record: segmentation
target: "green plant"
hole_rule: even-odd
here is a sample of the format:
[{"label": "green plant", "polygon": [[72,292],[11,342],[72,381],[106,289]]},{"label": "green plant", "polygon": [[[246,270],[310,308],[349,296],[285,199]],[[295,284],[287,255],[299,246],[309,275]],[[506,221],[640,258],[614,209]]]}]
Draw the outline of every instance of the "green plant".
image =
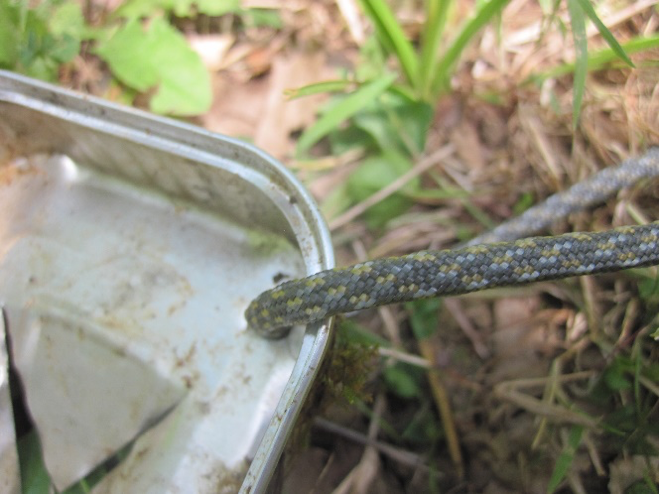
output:
[{"label": "green plant", "polygon": [[[35,430],[33,430],[18,439],[18,449],[20,465],[22,494],[50,494],[53,490],[51,479],[44,462],[40,440]],[[133,443],[131,442],[115,453],[110,459],[98,466],[83,479],[72,486],[61,492],[61,494],[86,494],[110,472],[113,467],[128,456]]]},{"label": "green plant", "polygon": [[100,25],[93,25],[85,20],[79,3],[68,0],[43,1],[30,8],[28,2],[15,0],[0,0],[0,68],[9,69],[49,81],[57,81],[59,68],[83,52],[95,54],[107,63],[113,75],[131,92],[153,92],[148,105],[152,112],[182,116],[199,114],[209,110],[212,98],[210,77],[198,54],[191,49],[183,35],[169,22],[171,17],[193,17],[201,14],[212,16],[240,12],[240,1],[234,0],[224,2],[172,0],[135,0],[127,2],[110,15],[103,17]]},{"label": "green plant", "polygon": [[155,89],[156,91],[149,103],[150,110],[157,113],[181,115],[192,115],[205,112],[210,106],[212,98],[210,87],[210,77],[199,56],[190,48],[182,34],[175,29],[161,16],[154,16],[146,23],[141,19],[131,18],[115,27],[107,27],[103,39],[99,41],[94,52],[107,62],[115,77],[130,88],[143,92]]},{"label": "green plant", "polygon": [[80,45],[85,33],[84,19],[78,5],[73,3],[43,3],[34,8],[28,8],[28,2],[16,2],[9,0],[0,0],[0,68],[15,70],[37,78],[53,81],[57,79],[57,72],[60,65],[71,61],[80,52]]},{"label": "green plant", "polygon": [[[454,4],[447,0],[426,0],[425,5],[425,19],[417,45],[407,37],[385,0],[362,0],[362,8],[375,27],[375,37],[363,46],[364,61],[349,78],[314,84],[289,93],[290,97],[300,97],[321,92],[335,93],[335,97],[322,113],[316,123],[305,131],[298,142],[297,154],[304,157],[322,138],[329,138],[331,154],[337,155],[358,147],[369,157],[350,178],[347,184],[332,194],[328,210],[343,209],[355,204],[388,185],[410,169],[414,160],[423,152],[435,105],[441,96],[449,92],[451,78],[465,49],[484,26],[498,19],[508,0],[493,0],[478,2],[473,13],[452,36],[446,29]],[[556,69],[556,75],[574,72],[573,123],[577,126],[585,89],[586,73],[615,58],[633,67],[625,51],[598,17],[589,0],[566,0],[576,51],[575,64]],[[403,213],[412,202],[408,199],[422,193],[416,178],[392,196],[366,211],[365,217],[371,227],[381,227],[389,220]],[[587,18],[594,23],[610,48],[597,54],[589,61],[585,28]],[[633,52],[656,46],[652,39],[643,40],[635,40],[625,45]],[[396,58],[399,74],[392,74],[387,62],[390,57]],[[548,8],[548,17],[553,20],[560,1],[554,1]]]}]

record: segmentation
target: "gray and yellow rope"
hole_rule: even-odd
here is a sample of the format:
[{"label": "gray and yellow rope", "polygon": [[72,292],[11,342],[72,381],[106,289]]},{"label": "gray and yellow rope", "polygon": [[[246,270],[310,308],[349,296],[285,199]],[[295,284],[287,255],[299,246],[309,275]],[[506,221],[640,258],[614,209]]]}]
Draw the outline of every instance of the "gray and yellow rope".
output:
[{"label": "gray and yellow rope", "polygon": [[[599,233],[574,233],[551,237],[537,237],[499,243],[475,245],[453,250],[424,251],[404,256],[369,261],[348,267],[327,270],[303,279],[286,282],[258,296],[247,309],[246,316],[249,326],[267,338],[276,338],[285,335],[290,326],[320,320],[336,314],[417,299],[462,294],[495,287],[515,285],[659,264],[659,221],[648,225],[630,226]],[[576,185],[570,190],[552,197],[544,203],[479,239],[489,241],[525,234],[529,231],[543,228],[553,220],[602,200],[641,178],[659,175],[659,148],[653,148],[643,157],[625,162],[618,168],[605,170],[589,180]]]}]

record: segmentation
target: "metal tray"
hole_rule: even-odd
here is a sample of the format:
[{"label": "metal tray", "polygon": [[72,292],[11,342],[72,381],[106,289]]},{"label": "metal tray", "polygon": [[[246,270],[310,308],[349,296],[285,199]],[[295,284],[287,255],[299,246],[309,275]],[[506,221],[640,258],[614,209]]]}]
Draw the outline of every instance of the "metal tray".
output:
[{"label": "metal tray", "polygon": [[[329,342],[329,323],[296,329],[282,341],[266,341],[248,330],[242,313],[253,296],[287,278],[310,274],[334,266],[329,233],[309,194],[281,164],[252,146],[186,124],[154,116],[0,71],[0,301],[15,367],[25,387],[26,402],[41,440],[45,463],[55,486],[61,490],[77,481],[126,444],[132,444],[129,455],[94,488],[94,492],[236,492],[264,492],[302,402],[311,385]],[[0,433],[13,432],[6,381],[6,368],[0,353]],[[4,440],[0,443],[0,475],[17,479],[15,444]]]}]

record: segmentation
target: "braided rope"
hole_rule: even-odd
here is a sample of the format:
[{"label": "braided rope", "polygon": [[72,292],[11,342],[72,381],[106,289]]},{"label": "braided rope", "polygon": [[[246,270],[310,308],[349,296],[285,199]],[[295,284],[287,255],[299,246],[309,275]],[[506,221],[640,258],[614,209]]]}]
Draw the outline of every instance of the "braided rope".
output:
[{"label": "braided rope", "polygon": [[[369,261],[348,267],[327,270],[303,279],[289,281],[259,295],[247,308],[246,317],[250,327],[269,339],[286,335],[290,326],[321,320],[336,314],[394,303],[439,296],[457,295],[495,287],[515,285],[659,264],[659,221],[648,225],[630,226],[599,233],[574,233],[550,237],[537,237],[500,243],[472,245],[456,250],[424,251],[404,256]],[[545,227],[555,219],[603,200],[624,187],[633,184],[641,178],[659,175],[659,148],[654,148],[641,158],[627,161],[617,168],[608,169],[560,194],[551,197],[543,204],[529,210],[523,215],[476,239],[481,242],[513,238]]]}]

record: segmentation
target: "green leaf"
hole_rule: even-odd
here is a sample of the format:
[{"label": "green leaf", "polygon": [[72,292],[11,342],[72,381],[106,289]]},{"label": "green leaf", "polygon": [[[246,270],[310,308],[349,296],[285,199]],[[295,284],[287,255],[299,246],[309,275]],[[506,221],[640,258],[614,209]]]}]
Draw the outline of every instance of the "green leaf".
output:
[{"label": "green leaf", "polygon": [[580,443],[583,432],[583,426],[573,426],[570,431],[568,439],[557,461],[548,485],[547,490],[548,493],[553,493],[566,476],[569,471]]},{"label": "green leaf", "polygon": [[[620,58],[611,48],[606,48],[594,53],[590,53],[588,59],[588,71],[590,72],[599,70],[611,64]],[[650,50],[659,47],[659,35],[654,35],[647,37],[638,37],[630,40],[622,45],[625,52],[630,54]],[[530,78],[540,83],[547,79],[562,76],[574,72],[575,64],[573,63],[559,65],[545,73]]]},{"label": "green leaf", "polygon": [[133,19],[151,16],[158,11],[163,12],[172,12],[179,17],[191,17],[201,13],[210,16],[218,16],[237,11],[240,9],[240,0],[129,0],[119,7],[115,13],[115,16]]},{"label": "green leaf", "polygon": [[207,111],[212,101],[209,75],[198,55],[189,47],[184,37],[160,17],[152,19],[148,28],[144,28],[138,20],[131,20],[108,40],[97,48],[97,52],[109,65],[114,75],[125,84],[141,92],[158,86],[157,91],[150,102],[150,109],[157,113],[181,115],[195,115]]},{"label": "green leaf", "polygon": [[435,67],[432,86],[435,94],[448,90],[450,86],[450,78],[452,74],[452,70],[461,54],[469,43],[478,33],[494,16],[500,13],[510,0],[490,0],[483,4],[475,16],[469,20],[449,47],[438,64]]},{"label": "green leaf", "polygon": [[420,445],[431,445],[441,439],[443,435],[443,430],[436,416],[433,412],[431,406],[423,406],[407,424],[401,434],[403,440],[411,442]]},{"label": "green leaf", "polygon": [[5,2],[0,2],[0,66],[11,69],[13,69],[18,59],[19,41],[21,38],[21,33],[19,27],[19,15],[17,8]]},{"label": "green leaf", "polygon": [[633,483],[624,489],[624,494],[655,494],[658,492],[657,487],[653,482],[650,476],[643,480],[638,480]]},{"label": "green leaf", "polygon": [[[248,27],[268,27],[274,29],[283,29],[284,24],[280,14],[280,11],[274,8],[251,8],[245,11],[242,11],[240,16],[244,23]],[[238,7],[240,7],[240,2],[237,0]]]},{"label": "green leaf", "polygon": [[434,69],[438,61],[438,56],[439,46],[444,29],[449,8],[452,3],[448,0],[426,0],[426,18],[422,35],[421,56],[418,91],[426,101],[432,102],[433,98],[432,89],[432,80],[435,73]]},{"label": "green leaf", "polygon": [[56,44],[54,44],[48,54],[55,62],[64,63],[71,61],[80,51],[80,39],[67,35],[63,35]]},{"label": "green leaf", "polygon": [[407,364],[399,363],[385,368],[384,373],[385,382],[390,390],[402,398],[409,399],[420,397],[422,394],[422,382],[424,369],[419,369]]},{"label": "green leaf", "polygon": [[513,206],[513,212],[515,216],[521,215],[525,211],[534,205],[535,201],[533,194],[529,192],[524,192]]},{"label": "green leaf", "polygon": [[349,208],[354,202],[347,190],[347,184],[343,182],[335,187],[325,198],[320,205],[321,211],[324,218],[332,218],[336,217]]},{"label": "green leaf", "polygon": [[640,297],[647,303],[655,304],[659,303],[659,277],[655,278],[649,277],[651,278],[644,278],[638,281],[638,285],[639,293]]},{"label": "green leaf", "polygon": [[21,474],[22,494],[50,494],[50,478],[43,461],[41,446],[39,438],[35,431],[33,430],[18,440],[18,450]]},{"label": "green leaf", "polygon": [[297,153],[302,154],[309,150],[314,144],[334,130],[338,128],[340,124],[360,111],[381,95],[394,81],[395,75],[391,74],[382,77],[362,86],[356,91],[340,101],[329,110],[321,116],[317,122],[306,130],[298,142]]},{"label": "green leaf", "polygon": [[158,37],[154,30],[153,24],[150,31],[145,31],[139,21],[131,20],[111,38],[105,43],[97,47],[96,53],[107,62],[115,76],[125,84],[140,91],[145,91],[159,83],[159,68],[152,61],[152,56],[158,49]]},{"label": "green leaf", "polygon": [[333,131],[328,135],[328,140],[330,144],[331,154],[335,156],[339,156],[350,151],[358,150],[362,151],[366,150],[371,151],[376,149],[376,144],[371,136],[361,129],[353,125]]},{"label": "green leaf", "polygon": [[[347,189],[348,193],[355,203],[359,202],[364,200],[388,185],[409,170],[412,166],[410,161],[402,156],[394,153],[388,153],[373,156],[365,160],[349,177],[347,183]],[[406,211],[413,202],[402,194],[394,194],[368,209],[365,214],[365,218],[370,228],[377,228],[381,227],[391,220]],[[410,190],[415,190],[419,184],[418,178],[409,182],[401,191]]]},{"label": "green leaf", "polygon": [[80,5],[74,2],[66,2],[54,9],[54,11],[48,21],[48,26],[51,33],[57,36],[66,35],[79,40],[85,30],[85,20]]},{"label": "green leaf", "polygon": [[621,59],[631,67],[635,66],[613,35],[599,18],[589,0],[576,0],[584,13],[588,16],[595,25],[600,33],[607,43],[620,59]]},{"label": "green leaf", "polygon": [[616,359],[605,371],[603,375],[604,382],[606,383],[607,387],[613,391],[618,391],[632,388],[632,384],[626,374],[628,370],[625,365],[620,359]]},{"label": "green leaf", "polygon": [[412,157],[419,155],[424,149],[427,136],[433,116],[433,109],[429,104],[410,99],[392,91],[388,91],[376,102],[372,103],[370,107],[354,116],[354,125],[368,133],[383,152],[396,152]]},{"label": "green leaf", "polygon": [[337,334],[337,336],[344,339],[348,344],[378,347],[390,347],[391,345],[389,341],[379,336],[353,320],[349,319],[345,319],[340,322]]},{"label": "green leaf", "polygon": [[[178,13],[175,8],[175,14],[182,16],[189,15],[192,10],[191,5],[195,4],[199,13],[211,16],[219,16],[239,11],[240,9],[240,0],[198,0],[194,1],[186,0],[177,0],[177,3],[188,4],[186,13]],[[185,9],[181,9],[182,12]]]},{"label": "green leaf", "polygon": [[175,0],[129,0],[122,3],[119,7],[113,14],[114,17],[120,17],[128,19],[137,19],[143,17],[152,16],[158,12],[167,11],[171,11],[174,7]]},{"label": "green leaf", "polygon": [[290,89],[284,91],[284,95],[291,100],[312,95],[324,93],[331,93],[344,91],[354,84],[353,82],[346,80],[331,80],[312,84],[298,88]]},{"label": "green leaf", "polygon": [[420,300],[407,303],[406,308],[410,316],[410,324],[415,336],[418,341],[430,337],[436,333],[439,326],[438,316],[441,305],[441,299],[435,298],[436,299]]},{"label": "green leaf", "polygon": [[354,69],[354,79],[358,81],[367,81],[376,79],[388,72],[387,64],[388,54],[381,41],[375,36],[369,36],[359,48],[360,57],[360,61]]},{"label": "green leaf", "polygon": [[407,80],[411,86],[416,87],[416,82],[418,75],[418,63],[417,56],[412,45],[406,37],[400,25],[389,7],[384,0],[363,0],[363,6],[366,13],[375,25],[376,31],[385,45],[393,50],[397,57]]},{"label": "green leaf", "polygon": [[584,13],[579,4],[579,0],[568,0],[567,2],[573,36],[575,47],[575,67],[573,87],[573,129],[577,127],[579,119],[585,87],[588,59],[586,31]]}]

